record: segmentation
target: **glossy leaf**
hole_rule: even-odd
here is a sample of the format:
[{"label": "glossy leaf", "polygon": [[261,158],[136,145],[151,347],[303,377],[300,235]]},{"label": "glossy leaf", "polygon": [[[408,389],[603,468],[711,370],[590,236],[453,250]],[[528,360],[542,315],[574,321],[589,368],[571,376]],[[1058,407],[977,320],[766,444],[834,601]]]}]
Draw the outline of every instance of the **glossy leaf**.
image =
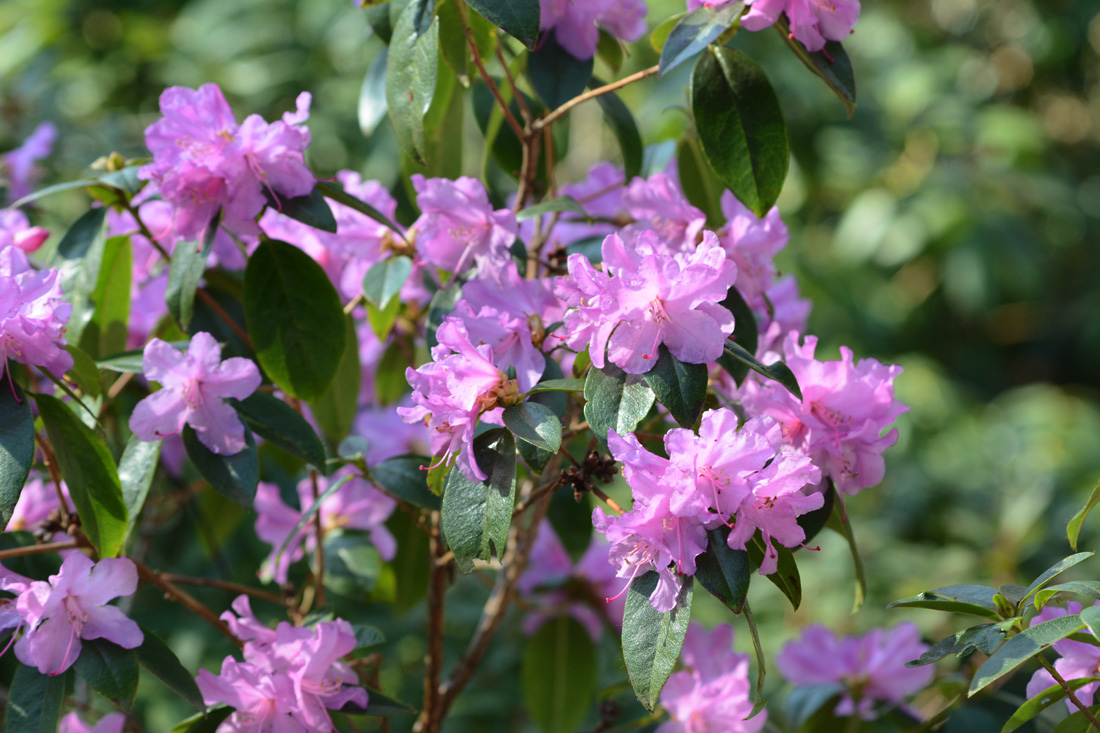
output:
[{"label": "glossy leaf", "polygon": [[361,132],[366,137],[371,137],[380,122],[386,117],[388,110],[385,93],[385,79],[389,47],[383,47],[374,57],[364,77],[360,90],[357,109],[357,118]]},{"label": "glossy leaf", "polygon": [[432,511],[439,510],[441,506],[440,499],[428,489],[425,468],[429,462],[425,457],[410,455],[403,455],[388,459],[371,468],[370,474],[373,479],[395,497],[414,505]]},{"label": "glossy leaf", "polygon": [[466,575],[473,571],[475,558],[488,561],[494,553],[501,557],[505,550],[514,504],[516,481],[516,454],[515,442],[510,433],[501,429],[492,429],[475,438],[473,448],[478,464],[488,477],[484,482],[470,481],[455,467],[447,476],[442,505],[442,528],[459,567]]},{"label": "glossy leaf", "polygon": [[654,404],[655,396],[652,390],[639,375],[626,375],[621,369],[609,363],[602,369],[590,368],[585,384],[584,395],[587,401],[583,411],[591,429],[606,452],[608,431],[613,430],[620,435],[633,432]]},{"label": "glossy leaf", "polygon": [[705,589],[721,601],[735,613],[740,613],[745,603],[752,573],[752,568],[746,551],[729,549],[726,539],[729,533],[729,527],[720,527],[707,531],[708,543],[706,552],[696,557],[696,578]]},{"label": "glossy leaf", "polygon": [[521,674],[524,706],[532,721],[545,733],[572,733],[587,714],[595,698],[597,683],[597,661],[596,648],[584,627],[571,616],[562,614],[549,619],[530,637],[524,641]]},{"label": "glossy leaf", "polygon": [[95,357],[114,353],[126,347],[130,314],[132,250],[129,236],[116,236],[105,241],[96,286],[91,295],[94,310],[80,337],[80,347]]},{"label": "glossy leaf", "polygon": [[128,526],[128,516],[116,465],[103,440],[83,423],[64,403],[48,395],[36,394],[35,399],[60,468],[81,521],[81,527],[101,557],[115,557],[119,552]]},{"label": "glossy leaf", "polygon": [[83,640],[80,654],[74,665],[75,672],[92,688],[113,702],[124,711],[128,711],[132,706],[136,693],[140,675],[136,653],[131,649],[125,649],[104,639]]},{"label": "glossy leaf", "polygon": [[1053,586],[1049,586],[1036,592],[1034,598],[1034,605],[1037,610],[1041,610],[1051,599],[1056,597],[1060,594],[1072,593],[1094,599],[1100,599],[1100,581],[1071,581]]},{"label": "glossy leaf", "polygon": [[[338,491],[355,476],[346,475],[329,483],[324,490],[316,493],[316,497],[308,507],[303,507],[301,515],[294,526],[276,551],[274,565],[278,567],[284,554],[292,543],[313,519],[327,499]],[[326,552],[330,549],[326,544]]]},{"label": "glossy leaf", "polygon": [[413,708],[398,700],[369,687],[368,688],[368,702],[366,710],[362,710],[350,705],[341,710],[346,714],[356,714],[379,717],[409,714],[415,712]]},{"label": "glossy leaf", "polygon": [[702,5],[679,20],[669,33],[662,45],[659,63],[659,72],[662,76],[702,51],[710,44],[716,40],[739,18],[744,9],[744,2],[729,2],[713,6]]},{"label": "glossy leaf", "polygon": [[[793,609],[797,610],[801,603],[802,597],[802,590],[800,574],[792,552],[789,548],[782,546],[773,540],[773,547],[777,557],[777,568],[775,572],[765,577],[777,587],[790,601]],[[751,562],[756,568],[760,567],[767,550],[759,531],[746,546],[746,551]]]},{"label": "glossy leaf", "polygon": [[9,378],[5,370],[5,364],[0,363],[0,527],[8,524],[34,461],[35,445],[34,417],[30,404],[19,385]]},{"label": "glossy leaf", "polygon": [[73,307],[67,326],[67,340],[80,345],[83,331],[94,313],[94,303],[92,296],[97,286],[106,240],[106,207],[98,207],[90,210],[80,217],[66,232],[57,248],[58,268],[61,274],[61,284],[67,300]]},{"label": "glossy leaf", "polygon": [[1034,581],[1030,584],[1024,592],[1022,600],[1024,603],[1034,593],[1049,584],[1051,580],[1072,567],[1092,557],[1095,554],[1091,552],[1081,552],[1065,558],[1046,570]]},{"label": "glossy leaf", "polygon": [[530,48],[534,48],[534,43],[539,31],[540,19],[540,0],[468,0],[468,5],[491,22],[518,39]]},{"label": "glossy leaf", "polygon": [[549,31],[539,42],[528,58],[527,75],[533,89],[540,99],[551,109],[558,107],[583,92],[591,77],[595,59],[579,60],[563,48],[556,39],[556,31]]},{"label": "glossy leaf", "polygon": [[[98,360],[95,363],[98,368],[121,373],[132,372],[139,374],[143,372],[143,350],[137,349],[114,354]],[[169,345],[178,350],[187,350],[190,341],[168,341]]]},{"label": "glossy leaf", "polygon": [[1025,662],[1060,640],[1085,628],[1085,624],[1078,615],[1068,615],[1033,625],[1009,639],[988,659],[979,668],[973,678],[968,693],[970,697],[1001,677],[1011,672]]},{"label": "glossy leaf", "polygon": [[653,391],[657,401],[666,407],[680,426],[691,430],[701,416],[706,396],[708,383],[708,371],[706,365],[681,362],[672,355],[663,343],[660,347],[658,360],[651,370],[642,376]]},{"label": "glossy leaf", "polygon": [[1005,639],[1006,632],[1003,626],[1005,622],[998,623],[985,623],[976,625],[947,637],[934,644],[916,660],[906,660],[906,667],[918,667],[933,663],[951,654],[961,659],[976,650],[986,655],[992,655]]},{"label": "glossy leaf", "polygon": [[524,402],[504,409],[502,417],[504,424],[515,437],[555,454],[561,446],[562,434],[562,427],[560,419],[552,410],[544,405],[533,402]]},{"label": "glossy leaf", "polygon": [[760,362],[749,352],[745,348],[735,341],[727,340],[724,345],[725,354],[744,364],[754,371],[781,384],[798,399],[802,401],[802,395],[797,380],[786,364],[781,361],[777,361],[769,365],[765,365]]},{"label": "glossy leaf", "polygon": [[[188,331],[193,314],[196,290],[205,270],[207,261],[213,245],[213,236],[205,236],[202,242],[178,242],[174,250],[171,263],[169,267],[168,280],[165,297],[169,312],[183,331]],[[213,227],[208,227],[208,233],[212,231],[216,233],[216,221]]]},{"label": "glossy leaf", "polygon": [[389,47],[385,84],[386,101],[395,136],[402,149],[411,157],[422,165],[426,165],[424,153],[426,143],[424,121],[435,94],[438,72],[439,23],[434,19],[425,33],[415,33],[416,27],[426,10],[435,5],[427,0],[412,0],[399,17]]},{"label": "glossy leaf", "polygon": [[626,602],[623,621],[622,648],[628,674],[636,696],[647,710],[654,711],[660,693],[678,660],[686,635],[690,619],[693,594],[693,577],[681,576],[683,583],[674,607],[671,611],[660,613],[651,606],[650,597],[657,586],[658,576],[657,571],[650,571],[631,581]]},{"label": "glossy leaf", "polygon": [[95,360],[88,353],[76,346],[69,344],[65,348],[73,358],[74,366],[67,374],[67,378],[72,380],[83,393],[94,398],[101,394],[101,376]]},{"label": "glossy leaf", "polygon": [[592,512],[592,504],[583,494],[579,502],[571,489],[563,487],[553,491],[547,513],[547,518],[562,545],[574,563],[580,562],[590,546],[594,530],[591,522]]},{"label": "glossy leaf", "polygon": [[1067,536],[1072,549],[1076,551],[1081,530],[1085,520],[1089,514],[1097,504],[1100,504],[1100,480],[1092,490],[1088,499],[1084,507],[1076,513],[1067,525]]},{"label": "glossy leaf", "polygon": [[454,310],[455,305],[462,296],[461,280],[452,280],[435,292],[429,304],[429,309],[426,327],[427,331],[427,344],[430,350],[437,345],[436,332],[447,315]]},{"label": "glossy leaf", "polygon": [[1100,640],[1100,606],[1092,605],[1084,607],[1080,614],[1080,618],[1086,625],[1089,632],[1098,640]]},{"label": "glossy leaf", "polygon": [[578,214],[587,219],[588,215],[582,206],[572,196],[565,195],[528,207],[516,213],[517,222],[539,217],[549,213],[562,212],[569,212]]},{"label": "glossy leaf", "polygon": [[311,402],[312,413],[325,436],[334,443],[341,441],[349,434],[358,410],[358,402],[362,381],[362,370],[359,356],[358,339],[353,318],[348,315],[344,323],[346,347],[337,367],[336,375],[327,391],[318,400]]},{"label": "glossy leaf", "polygon": [[[724,219],[721,209],[721,195],[724,188],[708,165],[697,140],[694,135],[684,135],[677,147],[676,158],[681,187],[687,201],[707,215],[707,229],[719,229]],[[755,348],[751,349],[745,346],[750,352],[755,353]]]},{"label": "glossy leaf", "polygon": [[562,378],[545,380],[537,384],[528,391],[528,394],[534,394],[543,392],[558,391],[570,392],[573,391],[583,391],[585,386],[585,380],[572,378]]},{"label": "glossy leaf", "polygon": [[777,97],[762,69],[744,53],[730,48],[709,47],[696,63],[691,82],[692,110],[703,151],[718,177],[733,194],[759,217],[764,217],[774,204],[783,186],[789,162],[787,132]]},{"label": "glossy leaf", "polygon": [[841,43],[834,41],[827,41],[823,49],[815,52],[810,52],[791,34],[787,17],[781,14],[774,27],[796,55],[806,66],[823,80],[844,104],[849,117],[854,113],[856,100],[856,86],[851,62]]},{"label": "glossy leaf", "polygon": [[248,429],[279,448],[314,466],[322,473],[326,472],[326,455],[324,447],[313,428],[299,413],[282,400],[271,394],[257,391],[243,401],[229,400]]},{"label": "glossy leaf", "polygon": [[309,401],[320,399],[332,384],[346,346],[345,317],[339,296],[321,266],[301,249],[277,240],[265,240],[250,256],[244,278],[244,297],[245,319],[256,355],[263,369],[281,389],[292,396]]},{"label": "glossy leaf", "polygon": [[404,256],[396,256],[376,263],[367,271],[362,283],[363,292],[367,300],[376,307],[380,309],[385,309],[395,297],[399,295],[412,270],[412,260]]},{"label": "glossy leaf", "polygon": [[867,597],[867,582],[864,568],[851,524],[851,518],[847,513],[842,499],[833,502],[832,512],[826,524],[827,527],[844,537],[848,545],[852,558],[855,577],[855,591],[852,611],[853,615],[861,608]]},{"label": "glossy leaf", "polygon": [[403,229],[387,216],[370,204],[346,192],[339,186],[333,183],[323,181],[319,181],[314,188],[327,198],[350,208],[387,227],[396,233],[400,233]]},{"label": "glossy leaf", "polygon": [[41,674],[33,667],[17,663],[5,703],[4,726],[5,733],[53,733],[57,732],[65,691],[67,675],[50,676]]},{"label": "glossy leaf", "polygon": [[[1017,709],[1001,729],[1001,733],[1011,733],[1052,706],[1066,699],[1067,691],[1059,684],[1054,684],[1031,698]],[[1093,676],[1066,680],[1069,687],[1075,691],[1087,685],[1100,681],[1100,677]],[[1085,729],[1091,730],[1091,727]]]},{"label": "glossy leaf", "polygon": [[319,230],[331,233],[337,233],[337,223],[332,211],[325,200],[323,192],[316,187],[306,195],[292,198],[274,198],[269,190],[265,189],[269,207],[283,215]]},{"label": "glossy leaf", "polygon": [[886,607],[924,608],[948,612],[975,615],[997,621],[1001,620],[993,598],[997,591],[991,587],[976,585],[953,585],[939,588],[891,603]]},{"label": "glossy leaf", "polygon": [[170,689],[199,711],[205,710],[203,698],[191,672],[184,667],[174,652],[162,639],[149,629],[142,626],[144,637],[143,644],[135,650],[138,663]]},{"label": "glossy leaf", "polygon": [[[1050,733],[1091,733],[1097,729],[1084,711],[1078,710],[1063,720],[1050,731]],[[1094,718],[1100,718],[1100,705],[1095,705],[1088,708],[1089,714]]]},{"label": "glossy leaf", "polygon": [[[629,109],[613,91],[596,97],[607,122],[619,143],[625,172],[625,180],[629,181],[641,174],[644,152],[641,137],[633,116]],[[603,83],[594,78],[593,82],[598,85]]]},{"label": "glossy leaf", "polygon": [[[743,349],[747,354],[755,354],[758,346],[758,329],[755,317],[750,308],[736,287],[730,287],[726,297],[720,304],[728,310],[734,316],[735,324],[735,329],[731,339]],[[746,361],[736,358],[729,353],[725,351],[717,361],[734,379],[739,385],[743,382],[749,371],[749,365]]]},{"label": "glossy leaf", "polygon": [[245,426],[246,447],[236,454],[227,456],[214,453],[201,443],[193,429],[188,424],[182,431],[183,442],[187,454],[203,478],[219,493],[247,510],[252,509],[258,484],[259,472],[258,456],[252,432]]},{"label": "glossy leaf", "polygon": [[123,500],[128,512],[127,537],[133,532],[154,478],[163,441],[144,442],[132,434],[119,461],[118,472]]},{"label": "glossy leaf", "polygon": [[206,715],[198,714],[189,717],[174,726],[170,733],[215,733],[220,725],[233,714],[234,708],[220,707],[210,711]]}]

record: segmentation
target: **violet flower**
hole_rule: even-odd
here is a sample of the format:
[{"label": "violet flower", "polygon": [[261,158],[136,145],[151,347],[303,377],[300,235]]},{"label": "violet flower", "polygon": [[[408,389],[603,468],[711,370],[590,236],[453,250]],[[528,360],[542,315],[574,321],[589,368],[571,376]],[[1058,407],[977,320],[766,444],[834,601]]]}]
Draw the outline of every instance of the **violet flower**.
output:
[{"label": "violet flower", "polygon": [[480,271],[498,269],[511,260],[509,247],[515,240],[518,229],[514,214],[508,209],[493,210],[484,186],[479,180],[465,177],[452,180],[439,178],[425,179],[421,174],[414,174],[411,179],[417,194],[417,202],[422,214],[413,227],[416,232],[416,247],[423,260],[444,270],[459,274],[475,264]]},{"label": "violet flower", "polygon": [[72,357],[66,350],[65,330],[73,307],[63,300],[59,271],[54,269],[39,271],[31,269],[24,251],[13,244],[0,248],[0,368],[3,368],[6,359],[43,368],[59,378],[74,365]]},{"label": "violet flower", "polygon": [[31,226],[26,216],[20,209],[1,209],[0,214],[0,249],[13,245],[28,254],[37,250],[46,240],[49,236],[49,231],[41,227]]},{"label": "violet flower", "polygon": [[77,713],[71,712],[60,720],[59,727],[57,733],[123,733],[126,720],[125,714],[117,712],[107,713],[94,726],[90,726],[81,719]]},{"label": "violet flower", "polygon": [[789,20],[791,36],[799,41],[811,52],[821,51],[829,40],[842,41],[852,33],[860,10],[860,0],[752,0],[748,12],[741,19],[742,26],[747,30],[756,31],[769,27],[776,22],[781,14],[785,14]]},{"label": "violet flower", "polygon": [[557,42],[571,55],[583,61],[592,58],[595,54],[599,38],[599,29],[603,28],[616,38],[627,41],[637,41],[646,31],[646,6],[643,0],[595,0],[591,2],[572,2],[568,0],[540,0],[540,31],[554,29]]},{"label": "violet flower", "polygon": [[8,188],[7,195],[9,203],[22,198],[31,193],[35,178],[37,179],[35,162],[48,156],[57,135],[56,127],[49,120],[39,124],[21,146],[5,153],[0,161],[6,173]]}]

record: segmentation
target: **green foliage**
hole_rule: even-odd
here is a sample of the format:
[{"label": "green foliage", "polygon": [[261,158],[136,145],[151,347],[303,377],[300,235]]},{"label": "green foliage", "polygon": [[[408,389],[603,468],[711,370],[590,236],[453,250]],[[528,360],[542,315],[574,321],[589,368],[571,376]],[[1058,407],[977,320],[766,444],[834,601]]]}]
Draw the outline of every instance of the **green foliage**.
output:
[{"label": "green foliage", "polygon": [[596,649],[584,627],[570,616],[560,615],[545,622],[524,646],[522,669],[524,703],[530,718],[546,733],[571,733],[585,716],[595,697],[596,689]]},{"label": "green foliage", "polygon": [[141,627],[144,637],[142,645],[135,650],[137,660],[142,667],[188,703],[201,712],[205,710],[202,694],[189,671],[184,667],[170,647],[158,636],[146,627]]},{"label": "green foliage", "polygon": [[35,668],[23,665],[19,665],[11,684],[9,697],[6,702],[4,721],[6,733],[52,733],[57,730],[68,675],[51,676],[39,674]]},{"label": "green foliage", "polygon": [[692,430],[701,417],[708,384],[708,374],[706,365],[681,362],[671,354],[666,346],[662,344],[659,351],[659,357],[650,371],[643,375],[644,380],[652,390],[657,401],[667,408],[680,426]]},{"label": "green foliage", "polygon": [[6,371],[11,365],[5,365],[4,373],[0,374],[0,467],[0,523],[7,525],[30,471],[34,459],[35,445],[34,417],[30,405],[23,392],[13,381],[9,381]]},{"label": "green foliage", "polygon": [[591,368],[585,381],[584,394],[586,401],[584,413],[593,432],[603,448],[607,449],[608,430],[613,430],[621,435],[632,432],[650,410],[655,400],[655,395],[643,378],[636,375],[628,375],[609,362],[603,369]]},{"label": "green foliage", "polygon": [[671,611],[659,612],[650,604],[650,597],[658,585],[657,571],[650,571],[631,581],[624,612],[622,645],[624,658],[631,683],[639,701],[650,711],[656,707],[659,695],[672,672],[683,645],[690,619],[693,594],[693,577],[681,577],[683,583],[676,600],[676,605]]},{"label": "green foliage", "polygon": [[219,493],[245,509],[251,509],[259,481],[259,465],[255,441],[251,431],[245,426],[244,435],[247,446],[234,455],[221,455],[213,452],[201,443],[195,432],[190,425],[186,425],[182,432],[183,443],[188,456],[203,478]]},{"label": "green foliage", "polygon": [[81,652],[74,665],[75,672],[92,688],[124,710],[129,710],[133,703],[137,690],[140,675],[137,656],[133,649],[124,649],[103,639],[83,640]]},{"label": "green foliage", "polygon": [[516,480],[516,453],[515,442],[510,433],[501,429],[492,429],[475,438],[473,448],[477,463],[488,478],[480,482],[470,480],[457,469],[452,469],[447,477],[443,495],[442,512],[442,527],[458,567],[468,575],[474,568],[474,559],[490,560],[494,554],[501,558],[505,551],[515,498]]},{"label": "green foliage", "polygon": [[266,440],[315,467],[323,473],[327,470],[325,449],[314,430],[301,415],[285,402],[269,394],[257,391],[242,401],[232,400],[232,404],[246,427]]},{"label": "green foliage", "polygon": [[679,19],[668,34],[660,48],[659,74],[663,75],[700,53],[709,45],[716,40],[740,17],[744,10],[744,2],[731,2],[715,6],[702,5]]}]

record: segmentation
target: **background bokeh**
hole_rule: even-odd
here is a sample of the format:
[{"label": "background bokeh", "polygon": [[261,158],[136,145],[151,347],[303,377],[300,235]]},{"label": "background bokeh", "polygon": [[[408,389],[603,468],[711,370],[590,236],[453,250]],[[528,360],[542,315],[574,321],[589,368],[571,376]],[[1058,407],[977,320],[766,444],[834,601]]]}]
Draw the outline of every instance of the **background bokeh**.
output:
[{"label": "background bokeh", "polygon": [[[809,328],[823,340],[819,355],[835,358],[838,345],[905,367],[897,393],[912,410],[900,419],[900,444],[888,453],[885,483],[848,503],[871,582],[868,603],[851,616],[852,567],[842,539],[823,533],[817,556],[804,558],[805,605],[794,613],[769,583],[756,582],[750,597],[771,656],[804,625],[821,621],[848,632],[912,618],[931,641],[953,631],[951,618],[930,612],[885,610],[888,601],[945,584],[1026,582],[1069,551],[1063,527],[1100,477],[1100,10],[1093,0],[882,0],[866,2],[855,34],[845,43],[855,68],[859,97],[854,117],[789,52],[775,33],[740,34],[734,42],[760,61],[777,89],[790,129],[793,167],[779,204],[793,238],[780,260],[815,304]],[[41,120],[53,120],[60,132],[44,181],[48,183],[79,177],[96,158],[115,150],[131,158],[145,155],[142,131],[157,115],[157,97],[165,86],[218,82],[240,117],[256,111],[270,120],[290,108],[301,89],[313,92],[311,164],[321,177],[348,167],[400,190],[401,158],[386,121],[364,136],[373,111],[360,88],[381,45],[360,11],[343,0],[6,0],[0,4],[0,151],[17,146]],[[261,556],[244,513],[199,502],[178,517],[176,553],[160,562],[184,568],[219,562],[226,574],[247,578]],[[687,68],[624,92],[657,162],[689,127],[686,99]],[[365,604],[361,615],[391,633],[382,683],[416,701],[419,681],[402,676],[422,659],[421,627],[424,604],[397,613]],[[515,706],[514,651],[495,655],[456,710],[455,730],[476,730]],[[146,620],[175,644],[186,664],[213,663],[229,651],[182,611],[166,603],[145,608]],[[562,164],[558,182],[580,179],[591,162],[619,154],[596,109],[581,107],[571,117],[573,145]],[[448,620],[458,653],[485,592],[476,583],[460,586]],[[34,216],[59,233],[88,205],[82,193],[66,193],[42,201]],[[155,690],[143,689],[139,701],[149,730],[167,730],[187,713]],[[464,127],[462,170],[478,176],[484,155],[475,123]],[[655,53],[644,41],[632,47],[623,73],[655,63]],[[650,3],[650,27],[683,8],[675,1]],[[700,592],[697,614],[712,623],[727,612]],[[953,721],[956,730],[981,730],[982,710]],[[1100,532],[1087,524],[1081,549],[1095,549]],[[1080,577],[1100,577],[1100,561],[1080,565]],[[1020,680],[999,693],[1010,703],[1023,689]],[[783,687],[773,675],[768,693],[780,700]],[[514,628],[500,640],[505,647],[521,638]],[[229,599],[205,595],[215,608]],[[201,545],[190,538],[204,525]]]}]

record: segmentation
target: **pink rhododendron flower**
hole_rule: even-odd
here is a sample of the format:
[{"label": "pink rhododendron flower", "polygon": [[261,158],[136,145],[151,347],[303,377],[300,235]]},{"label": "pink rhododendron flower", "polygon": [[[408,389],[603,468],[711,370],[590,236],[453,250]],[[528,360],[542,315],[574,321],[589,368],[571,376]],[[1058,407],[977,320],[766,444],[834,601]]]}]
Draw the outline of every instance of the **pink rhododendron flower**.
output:
[{"label": "pink rhododendron flower", "polygon": [[789,240],[788,230],[779,213],[778,208],[774,207],[762,218],[758,217],[729,192],[725,191],[721,198],[721,206],[728,223],[719,234],[720,241],[730,258],[736,263],[738,269],[737,288],[753,310],[763,310],[762,294],[770,288],[775,280],[777,272],[773,262],[775,255],[785,247]]},{"label": "pink rhododendron flower", "polygon": [[540,30],[546,31],[554,29],[557,42],[571,55],[581,60],[591,59],[595,54],[599,38],[599,29],[603,28],[617,38],[627,41],[637,41],[646,31],[645,17],[646,6],[643,0],[598,0],[582,3],[569,0],[540,0]]},{"label": "pink rhododendron flower", "polygon": [[65,330],[73,307],[63,300],[59,271],[54,269],[39,271],[31,269],[24,251],[16,245],[0,246],[0,369],[8,359],[24,364],[40,366],[59,378],[74,365],[72,357],[66,350]]},{"label": "pink rhododendron flower", "polygon": [[234,455],[246,446],[244,427],[234,409],[224,402],[223,398],[246,399],[262,382],[257,366],[249,359],[237,357],[221,361],[221,347],[209,333],[199,332],[193,336],[186,353],[182,353],[160,339],[154,339],[145,346],[143,358],[143,371],[146,378],[160,383],[162,388],[139,402],[132,413],[129,424],[131,431],[142,440],[154,441],[179,432],[185,424],[190,425],[201,442],[215,454]]},{"label": "pink rhododendron flower", "polygon": [[776,664],[782,674],[795,685],[814,685],[835,684],[843,688],[843,695],[835,711],[838,716],[858,715],[867,721],[876,718],[875,704],[903,705],[906,698],[930,684],[935,671],[933,666],[906,668],[905,663],[918,657],[929,649],[928,645],[921,642],[918,628],[908,621],[889,629],[877,628],[860,637],[837,638],[829,629],[819,625],[809,626],[799,639],[787,643],[776,658]]},{"label": "pink rhododendron flower", "polygon": [[785,14],[789,21],[792,36],[799,41],[811,52],[820,51],[828,40],[840,41],[848,37],[854,29],[860,9],[860,0],[752,0],[748,13],[741,18],[742,26],[747,30],[758,31],[774,24],[781,14]]},{"label": "pink rhododendron flower", "polygon": [[[743,404],[750,413],[767,415],[778,421],[782,427],[784,440],[796,450],[810,457],[844,494],[853,495],[880,482],[884,474],[883,451],[897,441],[897,429],[882,434],[907,407],[894,398],[893,380],[901,373],[901,366],[886,366],[873,359],[864,359],[854,364],[852,350],[841,346],[841,361],[820,362],[814,358],[817,339],[808,335],[801,346],[796,332],[787,335],[783,345],[783,359],[795,376],[803,394],[801,403],[776,381],[749,379],[741,389]],[[773,355],[767,362],[776,361]]]},{"label": "pink rhododendron flower", "polygon": [[[531,322],[527,317],[500,310],[491,306],[483,306],[475,311],[466,300],[459,300],[452,312],[438,328],[437,339],[450,342],[461,340],[464,334],[472,342],[490,347],[493,363],[499,367],[514,366],[519,391],[527,391],[539,381],[545,368],[545,359],[541,351],[534,343]],[[451,334],[454,329],[461,329],[462,334]]]},{"label": "pink rhododendron flower", "polygon": [[46,240],[49,236],[49,231],[39,226],[32,227],[24,213],[17,209],[1,209],[0,214],[0,249],[13,245],[26,253],[31,253],[37,250]]},{"label": "pink rhododendron flower", "polygon": [[710,363],[722,355],[724,341],[734,329],[734,318],[721,304],[736,278],[736,266],[729,261],[713,233],[705,232],[702,243],[691,253],[666,254],[655,232],[645,231],[630,247],[617,235],[608,236],[603,242],[603,272],[596,271],[586,257],[575,253],[568,258],[569,276],[557,279],[556,292],[573,309],[565,315],[566,344],[578,351],[589,348],[592,364],[601,369],[608,360],[630,374],[643,374],[654,366],[662,342],[678,360],[691,363]]},{"label": "pink rhododendron flower", "polygon": [[94,726],[90,726],[81,719],[77,713],[71,712],[60,720],[58,733],[122,733],[126,722],[126,716],[122,713],[115,712],[104,715]]},{"label": "pink rhododendron flower", "polygon": [[707,731],[722,731],[726,733],[755,733],[764,727],[768,715],[765,710],[750,720],[746,720],[753,708],[748,677],[749,666],[748,655],[735,653],[733,649],[733,628],[723,623],[709,633],[693,621],[688,630],[681,656],[685,669],[672,673],[660,695],[660,702],[669,713],[671,719],[658,727],[656,733],[703,733]]},{"label": "pink rhododendron flower", "polygon": [[164,117],[146,129],[146,142],[154,161],[140,170],[139,177],[156,182],[164,199],[176,205],[174,229],[177,236],[187,239],[197,238],[206,228],[219,208],[223,211],[222,226],[239,234],[260,234],[254,218],[265,206],[264,188],[274,196],[300,197],[312,190],[315,180],[304,162],[303,152],[310,140],[309,131],[302,125],[308,117],[310,95],[304,92],[298,97],[296,113],[285,113],[282,120],[269,124],[257,115],[251,115],[239,126],[219,87],[214,84],[205,84],[197,90],[180,87],[167,88],[160,97],[160,109]]},{"label": "pink rhododendron flower", "polygon": [[57,135],[56,127],[50,122],[41,122],[21,146],[5,153],[0,161],[7,180],[7,195],[9,203],[30,195],[36,177],[35,162],[48,156]]},{"label": "pink rhododendron flower", "polygon": [[560,212],[552,230],[547,234],[546,229],[555,218],[552,214],[526,220],[520,224],[520,232],[526,241],[532,242],[536,232],[536,220],[541,224],[542,232],[551,246],[564,246],[587,239],[602,238],[616,232],[620,224],[628,218],[622,201],[625,178],[623,169],[605,161],[589,168],[587,177],[580,182],[563,185],[559,192],[561,196],[570,196],[577,201],[589,217],[608,221],[589,221],[571,212]]},{"label": "pink rhododendron flower", "polygon": [[141,645],[144,637],[138,625],[115,607],[106,605],[112,599],[133,594],[137,586],[137,571],[133,563],[125,558],[107,558],[95,563],[81,553],[72,553],[65,559],[58,574],[50,576],[48,581],[35,581],[17,598],[16,608],[28,628],[14,647],[20,662],[37,668],[41,674],[57,675],[65,671],[75,662],[81,651],[81,639],[104,638],[124,648],[134,648]]},{"label": "pink rhododendron flower", "polygon": [[411,179],[417,194],[417,202],[422,214],[415,224],[417,252],[424,261],[450,272],[461,273],[475,264],[480,271],[501,268],[512,259],[508,248],[515,240],[518,229],[514,214],[509,210],[492,210],[484,185],[478,180],[462,176],[455,181],[438,178],[427,179],[416,173]]},{"label": "pink rhododendron flower", "polygon": [[[1097,671],[1100,667],[1100,648],[1090,644],[1069,639],[1062,639],[1054,643],[1053,648],[1061,657],[1054,662],[1054,669],[1067,681],[1087,677],[1097,676]],[[1069,615],[1079,614],[1082,609],[1081,603],[1070,601],[1065,608],[1047,605],[1029,624],[1032,628],[1038,624]],[[1037,669],[1027,684],[1026,693],[1028,699],[1038,695],[1048,688],[1057,685],[1052,675],[1045,669]],[[1100,682],[1093,682],[1076,689],[1075,693],[1086,706],[1096,705],[1096,692],[1100,687]],[[1076,712],[1077,708],[1067,699],[1066,704],[1070,712]]]},{"label": "pink rhododendron flower", "polygon": [[695,249],[706,220],[706,215],[688,202],[675,178],[665,173],[656,173],[647,179],[635,178],[623,191],[622,198],[623,206],[636,221],[622,231],[621,236],[628,240],[647,230],[653,230],[669,252],[689,252]]}]

